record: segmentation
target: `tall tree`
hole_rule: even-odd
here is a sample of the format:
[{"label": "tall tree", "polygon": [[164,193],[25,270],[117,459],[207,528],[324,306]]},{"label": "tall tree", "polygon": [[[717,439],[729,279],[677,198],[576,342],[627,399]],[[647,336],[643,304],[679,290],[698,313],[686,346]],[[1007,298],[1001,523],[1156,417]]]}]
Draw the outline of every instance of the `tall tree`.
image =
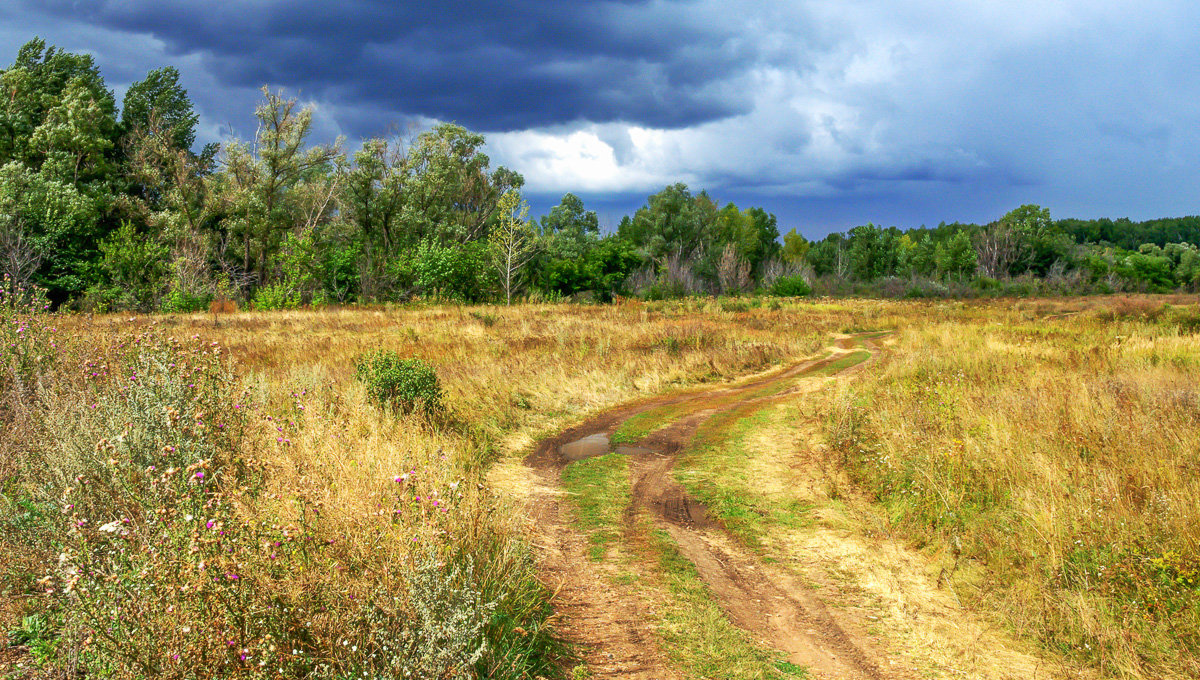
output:
[{"label": "tall tree", "polygon": [[307,146],[307,139],[311,129],[312,109],[264,88],[264,101],[255,111],[259,126],[253,143],[234,141],[225,146],[221,172],[217,179],[217,192],[226,215],[226,229],[242,241],[242,270],[247,275],[253,270],[259,284],[267,278],[269,262],[288,232],[314,226],[334,212],[336,190],[340,179],[334,171],[341,166],[340,139],[332,144]]},{"label": "tall tree", "polygon": [[894,274],[898,260],[897,241],[893,232],[868,223],[867,225],[856,227],[849,232],[850,243],[849,252],[851,268],[855,276],[861,280],[868,281]]},{"label": "tall tree", "polygon": [[490,235],[489,242],[492,259],[500,278],[507,304],[511,305],[513,293],[520,285],[523,270],[530,260],[537,245],[532,224],[528,219],[528,205],[523,201],[519,192],[511,190],[501,196],[497,206],[498,220]]},{"label": "tall tree", "polygon": [[150,127],[152,116],[156,118],[155,125],[170,141],[176,149],[191,149],[195,141],[195,129],[199,119],[185,90],[179,82],[180,74],[174,67],[169,66],[150,71],[143,80],[133,83],[129,88],[123,100],[122,113],[122,123],[128,131]]},{"label": "tall tree", "polygon": [[807,261],[807,256],[812,244],[803,235],[799,234],[794,227],[789,232],[784,235],[783,240],[782,256],[784,260],[793,265],[799,265]]},{"label": "tall tree", "polygon": [[[53,140],[62,140],[73,146],[96,144],[58,134],[50,135],[52,129],[72,126],[69,113],[82,106],[90,110],[86,113],[88,120],[79,125],[107,140],[106,148],[112,149],[118,136],[115,99],[107,88],[91,56],[71,53],[49,46],[41,38],[34,38],[21,47],[14,64],[0,72],[0,81],[4,94],[0,99],[0,165],[15,160],[39,171],[48,151],[54,151]],[[56,120],[35,144],[34,135],[36,130],[44,125],[51,111],[55,111]],[[71,104],[65,104],[69,89]]]},{"label": "tall tree", "polygon": [[418,241],[431,238],[440,243],[465,242],[485,237],[497,218],[499,198],[510,190],[519,190],[525,182],[521,175],[503,167],[489,170],[490,159],[481,150],[485,137],[454,124],[443,124],[419,136],[408,157],[409,176],[406,184],[402,220],[411,241]]},{"label": "tall tree", "polygon": [[718,211],[715,202],[704,192],[693,195],[685,184],[676,183],[649,197],[645,206],[638,209],[630,221],[623,220],[618,230],[619,234],[641,250],[646,259],[661,263],[670,255],[677,255],[686,260],[698,255],[703,248],[711,227],[716,220]]},{"label": "tall tree", "polygon": [[84,291],[87,277],[99,258],[97,242],[115,223],[109,212],[116,202],[118,129],[115,102],[91,56],[63,52],[36,38],[20,48],[15,63],[0,73],[0,167],[0,210],[9,233],[21,235],[14,241],[40,261],[32,280],[49,289],[52,300],[60,303]]}]

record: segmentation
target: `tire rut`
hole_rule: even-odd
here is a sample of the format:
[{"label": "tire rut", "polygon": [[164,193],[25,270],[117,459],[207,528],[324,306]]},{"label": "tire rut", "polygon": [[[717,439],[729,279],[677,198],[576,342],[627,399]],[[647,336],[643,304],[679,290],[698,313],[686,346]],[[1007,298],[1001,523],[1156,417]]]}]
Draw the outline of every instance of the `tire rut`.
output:
[{"label": "tire rut", "polygon": [[[734,415],[788,396],[796,386],[758,397],[751,394],[828,366],[858,346],[876,350],[871,337],[835,339],[838,352],[733,386],[644,401],[609,411],[540,444],[524,461],[543,478],[548,488],[558,488],[558,472],[569,463],[560,452],[563,446],[585,437],[611,433],[622,422],[649,409],[690,402],[691,412],[647,436],[630,450],[631,502],[624,512],[626,536],[634,536],[636,519],[644,513],[671,536],[680,553],[694,566],[732,622],[786,655],[789,661],[808,667],[813,677],[864,680],[887,680],[911,677],[877,661],[884,657],[864,634],[847,631],[815,592],[786,572],[763,563],[756,555],[739,545],[709,513],[704,504],[691,497],[670,474],[678,453],[688,446],[700,426],[717,414]],[[561,556],[577,552],[567,568],[579,570],[577,579],[565,574],[557,609],[565,618],[595,625],[598,630],[563,628],[570,638],[584,643],[585,657],[596,677],[675,677],[664,660],[644,619],[629,609],[630,601],[609,584],[599,592],[565,583],[592,578],[580,539],[565,519],[559,498],[553,498],[554,513],[538,512],[538,522],[559,545]],[[600,640],[612,626],[627,628],[624,640]],[[604,648],[596,660],[603,665],[593,665],[594,651]],[[579,542],[578,551],[568,546],[572,541]]]}]

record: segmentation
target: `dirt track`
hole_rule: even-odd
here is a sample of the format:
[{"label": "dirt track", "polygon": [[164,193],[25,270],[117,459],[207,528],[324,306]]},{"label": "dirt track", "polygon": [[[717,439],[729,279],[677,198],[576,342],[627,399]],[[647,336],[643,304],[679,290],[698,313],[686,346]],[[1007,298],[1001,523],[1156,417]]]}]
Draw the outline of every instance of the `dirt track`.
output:
[{"label": "dirt track", "polygon": [[561,453],[564,446],[585,438],[611,434],[622,423],[636,415],[665,406],[678,406],[683,416],[621,451],[631,453],[632,504],[625,510],[627,536],[635,537],[634,523],[639,516],[648,516],[671,536],[681,554],[691,561],[731,621],[786,655],[789,662],[808,667],[812,677],[859,679],[907,678],[913,675],[894,666],[860,629],[827,606],[818,595],[783,570],[768,565],[738,543],[669,475],[677,454],[688,446],[700,425],[717,415],[737,417],[787,396],[798,388],[791,381],[827,369],[857,346],[875,349],[870,337],[840,338],[832,354],[732,386],[644,401],[609,411],[538,445],[524,462],[535,471],[541,485],[534,497],[534,515],[546,540],[547,569],[560,587],[557,598],[561,629],[577,643],[594,677],[649,678],[677,677],[658,647],[645,610],[653,605],[645,595],[604,581],[601,567],[586,559],[584,542],[570,525],[570,510],[561,498],[560,472],[570,461]]}]

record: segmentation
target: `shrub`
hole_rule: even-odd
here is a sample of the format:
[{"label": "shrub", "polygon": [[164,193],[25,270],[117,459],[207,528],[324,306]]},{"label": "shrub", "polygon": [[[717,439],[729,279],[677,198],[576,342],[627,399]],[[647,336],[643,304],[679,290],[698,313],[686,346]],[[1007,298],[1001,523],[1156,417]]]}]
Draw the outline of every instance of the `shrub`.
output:
[{"label": "shrub", "polygon": [[257,310],[297,309],[301,303],[301,298],[299,293],[285,283],[281,282],[259,288],[253,299],[253,307]]},{"label": "shrub", "polygon": [[164,296],[161,302],[161,311],[168,313],[190,313],[204,311],[209,305],[212,299],[212,295],[201,295],[193,294],[179,288],[172,287]]},{"label": "shrub", "polygon": [[366,384],[368,395],[379,404],[405,413],[420,409],[430,414],[441,410],[442,389],[435,370],[428,363],[416,358],[404,359],[393,351],[380,350],[366,354],[355,360],[355,377]]},{"label": "shrub", "polygon": [[812,288],[802,276],[798,275],[791,276],[780,276],[773,282],[769,290],[770,295],[778,297],[802,297],[807,296],[812,293]]}]

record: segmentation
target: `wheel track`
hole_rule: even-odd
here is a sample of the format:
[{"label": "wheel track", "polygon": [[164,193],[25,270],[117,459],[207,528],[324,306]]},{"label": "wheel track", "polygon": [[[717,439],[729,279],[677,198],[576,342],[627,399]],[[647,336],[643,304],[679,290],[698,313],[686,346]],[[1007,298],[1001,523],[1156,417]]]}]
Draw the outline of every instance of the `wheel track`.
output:
[{"label": "wheel track", "polygon": [[809,667],[812,677],[881,680],[911,677],[879,662],[883,656],[865,635],[847,630],[813,591],[784,571],[765,564],[731,538],[700,502],[693,498],[670,475],[678,453],[688,446],[699,427],[717,414],[737,416],[791,395],[795,386],[756,398],[748,395],[826,368],[859,344],[872,351],[877,348],[870,337],[836,339],[837,352],[820,359],[806,361],[779,372],[727,387],[644,401],[611,410],[540,444],[524,461],[538,473],[548,493],[539,495],[537,519],[558,552],[548,563],[551,573],[562,578],[557,610],[567,624],[562,630],[570,638],[583,643],[583,656],[595,677],[652,678],[677,677],[653,642],[656,638],[635,594],[609,584],[598,590],[587,586],[598,570],[585,556],[583,542],[570,526],[567,509],[549,490],[561,488],[558,472],[568,463],[559,452],[563,445],[591,435],[610,433],[627,419],[654,408],[687,404],[691,412],[640,440],[631,459],[631,504],[624,510],[626,537],[636,537],[635,523],[643,514],[668,533],[682,555],[693,564],[732,622],[787,655],[789,661]]}]

